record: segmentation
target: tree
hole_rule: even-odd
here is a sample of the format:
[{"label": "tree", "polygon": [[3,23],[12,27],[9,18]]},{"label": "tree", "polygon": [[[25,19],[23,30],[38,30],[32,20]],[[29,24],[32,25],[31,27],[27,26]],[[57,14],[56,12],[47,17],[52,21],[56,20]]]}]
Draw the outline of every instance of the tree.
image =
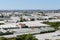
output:
[{"label": "tree", "polygon": [[26,34],[25,40],[36,40],[38,39],[33,36],[34,35],[29,34],[27,36]]},{"label": "tree", "polygon": [[25,40],[26,35],[19,35],[21,36],[17,36],[16,40]]},{"label": "tree", "polygon": [[60,22],[42,22],[49,25],[57,30],[60,25]]},{"label": "tree", "polygon": [[18,40],[39,40],[33,36],[34,35],[28,34],[26,35],[22,35],[17,37]]},{"label": "tree", "polygon": [[0,37],[0,40],[39,40],[33,36],[34,35],[28,34],[26,35],[22,35],[12,38],[10,38]]},{"label": "tree", "polygon": [[0,37],[0,40],[6,40],[8,39],[4,37]]}]

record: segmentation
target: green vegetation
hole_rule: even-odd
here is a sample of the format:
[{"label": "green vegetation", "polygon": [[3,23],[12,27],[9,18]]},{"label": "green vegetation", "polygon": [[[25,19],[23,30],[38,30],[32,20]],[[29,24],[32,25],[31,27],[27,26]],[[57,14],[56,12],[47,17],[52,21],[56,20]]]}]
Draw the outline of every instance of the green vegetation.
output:
[{"label": "green vegetation", "polygon": [[37,39],[33,36],[30,34],[26,34],[28,35],[22,35],[18,36],[15,38],[8,38],[0,37],[0,40],[39,40]]},{"label": "green vegetation", "polygon": [[1,37],[0,36],[0,40],[7,40],[7,38]]},{"label": "green vegetation", "polygon": [[60,39],[56,39],[56,40],[60,40]]},{"label": "green vegetation", "polygon": [[60,27],[60,22],[42,22],[46,24],[47,24],[56,29],[58,29],[59,25]]}]

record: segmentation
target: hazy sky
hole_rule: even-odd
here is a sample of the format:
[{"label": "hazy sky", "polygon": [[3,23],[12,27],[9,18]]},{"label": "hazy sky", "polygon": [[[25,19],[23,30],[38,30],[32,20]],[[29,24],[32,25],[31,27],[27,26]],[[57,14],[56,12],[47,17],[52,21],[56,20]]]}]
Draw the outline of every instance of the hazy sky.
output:
[{"label": "hazy sky", "polygon": [[0,0],[0,11],[1,9],[6,10],[12,10],[16,9],[14,10],[20,9],[18,10],[27,9],[25,10],[34,9],[42,9],[42,10],[46,9],[44,10],[51,9],[49,10],[54,9],[60,9],[60,0]]}]

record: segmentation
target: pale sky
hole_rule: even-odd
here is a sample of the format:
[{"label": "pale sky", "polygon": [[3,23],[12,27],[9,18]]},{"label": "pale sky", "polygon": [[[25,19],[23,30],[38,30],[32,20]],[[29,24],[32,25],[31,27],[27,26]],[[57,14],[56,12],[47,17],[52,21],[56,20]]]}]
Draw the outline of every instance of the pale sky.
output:
[{"label": "pale sky", "polygon": [[29,10],[34,9],[34,10],[38,9],[43,10],[47,10],[51,9],[49,10],[54,9],[52,10],[56,9],[60,9],[60,0],[0,0],[0,10],[24,10],[22,9],[27,10]]}]

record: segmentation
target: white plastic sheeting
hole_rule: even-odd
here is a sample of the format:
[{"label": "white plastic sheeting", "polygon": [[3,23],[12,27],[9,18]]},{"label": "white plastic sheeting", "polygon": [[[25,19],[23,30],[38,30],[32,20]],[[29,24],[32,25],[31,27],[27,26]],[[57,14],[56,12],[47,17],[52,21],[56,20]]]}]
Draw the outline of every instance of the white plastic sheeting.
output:
[{"label": "white plastic sheeting", "polygon": [[28,22],[19,22],[26,25],[29,27],[40,27],[45,26],[43,27],[47,26],[45,27],[49,26],[49,25],[41,23],[38,21],[32,21]]}]

